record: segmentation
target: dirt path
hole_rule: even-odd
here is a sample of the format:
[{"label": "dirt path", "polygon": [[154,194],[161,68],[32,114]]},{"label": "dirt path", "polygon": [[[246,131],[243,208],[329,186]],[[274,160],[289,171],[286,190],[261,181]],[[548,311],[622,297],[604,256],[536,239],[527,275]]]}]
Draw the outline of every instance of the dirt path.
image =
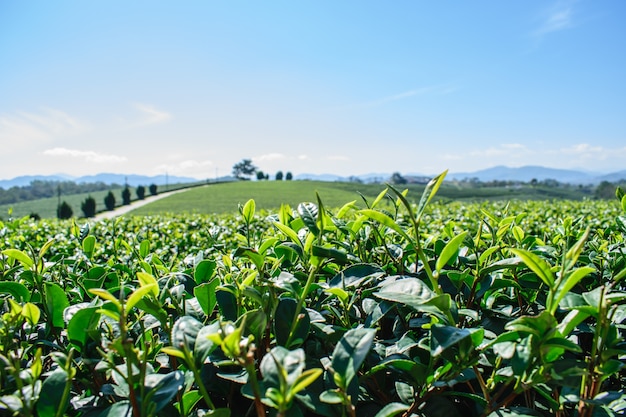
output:
[{"label": "dirt path", "polygon": [[102,212],[96,215],[93,220],[97,221],[106,219],[110,219],[127,213],[133,210],[150,203],[177,193],[183,192],[189,189],[180,189],[182,190],[177,190],[160,193],[154,196],[150,195],[141,200],[132,201],[130,205],[120,206],[111,211]]}]

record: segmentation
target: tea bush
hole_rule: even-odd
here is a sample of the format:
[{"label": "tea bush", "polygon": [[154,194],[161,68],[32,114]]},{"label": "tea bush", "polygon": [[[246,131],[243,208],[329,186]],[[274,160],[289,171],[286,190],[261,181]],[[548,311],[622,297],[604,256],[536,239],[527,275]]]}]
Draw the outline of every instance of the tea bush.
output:
[{"label": "tea bush", "polygon": [[252,199],[231,216],[196,215],[132,217],[98,222],[36,221],[26,218],[0,223],[0,415],[41,416],[415,416],[567,416],[620,415],[626,408],[623,370],[626,351],[622,323],[626,316],[624,281],[626,274],[626,199],[618,192],[622,204],[600,202],[431,203],[444,175],[430,182],[417,205],[410,205],[404,193],[389,187],[375,199],[349,202],[339,209],[327,209],[320,199],[259,214]]}]

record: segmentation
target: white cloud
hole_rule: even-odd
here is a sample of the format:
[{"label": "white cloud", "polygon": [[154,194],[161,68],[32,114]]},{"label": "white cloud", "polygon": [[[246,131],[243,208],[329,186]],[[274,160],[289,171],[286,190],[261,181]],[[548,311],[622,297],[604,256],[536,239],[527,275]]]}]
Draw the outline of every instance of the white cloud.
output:
[{"label": "white cloud", "polygon": [[119,163],[127,161],[127,157],[112,154],[100,153],[93,151],[85,151],[59,147],[51,149],[43,151],[44,155],[59,157],[65,157],[65,156],[82,159],[86,161],[100,164],[103,163]]},{"label": "white cloud", "polygon": [[206,178],[215,174],[208,171],[214,167],[214,163],[210,160],[200,160],[202,161],[188,159],[176,163],[166,164],[162,164],[156,167],[156,172],[159,173],[167,172],[168,174],[179,175],[186,175],[198,178]]},{"label": "white cloud", "polygon": [[502,144],[496,147],[490,147],[486,149],[474,150],[469,153],[470,156],[490,157],[505,156],[514,157],[525,156],[533,152],[524,145],[520,144]]},{"label": "white cloud", "polygon": [[42,142],[57,137],[79,134],[89,130],[88,126],[84,123],[64,112],[56,109],[44,108],[41,112],[37,113],[25,112],[17,112],[12,115],[0,115],[0,139],[4,143],[12,143],[23,146],[26,146],[35,142]]},{"label": "white cloud", "polygon": [[286,158],[287,157],[283,154],[279,153],[268,153],[270,154],[266,154],[255,157],[253,157],[253,160],[259,162],[266,161],[281,160]]},{"label": "white cloud", "polygon": [[304,154],[302,154],[297,157],[300,160],[304,160],[308,159],[308,156]]},{"label": "white cloud", "polygon": [[133,123],[131,127],[141,127],[150,125],[157,124],[169,121],[173,117],[170,113],[157,109],[151,105],[139,103],[135,103],[134,106],[141,114],[140,119],[134,123]]},{"label": "white cloud", "polygon": [[555,32],[567,29],[573,26],[573,8],[571,3],[557,3],[556,5],[544,13],[541,17],[541,21],[537,29],[532,32],[533,35],[539,37],[543,36],[549,33]]},{"label": "white cloud", "polygon": [[608,150],[600,146],[593,146],[589,144],[584,143],[580,144],[575,144],[570,147],[566,148],[561,148],[561,152],[568,154],[572,154],[587,155],[595,154],[596,155],[606,153]]},{"label": "white cloud", "polygon": [[441,85],[433,85],[405,91],[400,93],[381,98],[350,105],[335,107],[329,110],[345,110],[363,108],[375,107],[387,104],[393,102],[408,99],[414,97],[430,95],[446,95],[458,91],[455,86],[448,84]]}]

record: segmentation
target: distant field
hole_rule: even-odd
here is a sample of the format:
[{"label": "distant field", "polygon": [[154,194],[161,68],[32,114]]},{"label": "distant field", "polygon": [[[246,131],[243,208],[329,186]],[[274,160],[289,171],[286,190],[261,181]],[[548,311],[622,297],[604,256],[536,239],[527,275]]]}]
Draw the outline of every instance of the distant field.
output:
[{"label": "distant field", "polygon": [[[385,188],[385,184],[367,184],[313,181],[244,181],[240,182],[212,184],[205,187],[192,188],[187,191],[164,198],[132,211],[131,215],[143,215],[163,213],[231,213],[237,210],[238,204],[242,204],[251,198],[255,200],[258,209],[275,209],[284,203],[295,207],[298,203],[306,201],[316,202],[316,190],[327,207],[338,207],[352,200],[357,200],[358,205],[364,207],[359,192],[371,201]],[[473,186],[466,184],[444,183],[437,195],[437,199],[446,200],[480,201],[489,200],[537,200],[556,199],[579,200],[593,197],[592,190],[573,186],[555,187],[539,186],[499,187]],[[8,212],[11,207],[13,212],[12,217],[17,218],[36,213],[43,218],[55,218],[58,201],[56,197],[7,205],[0,205],[0,218],[9,218]],[[104,209],[104,197],[109,191],[102,191],[88,194],[67,195],[61,198],[69,203],[76,217],[82,216],[81,204],[90,194],[96,201],[98,212]],[[414,202],[418,201],[424,187],[419,184],[397,185],[398,189],[409,189],[408,200]],[[121,202],[121,189],[113,190],[118,206]],[[175,184],[169,186],[170,190],[181,188],[184,184]],[[131,187],[132,199],[136,199],[135,189]]]},{"label": "distant field", "polygon": [[[236,212],[239,204],[243,204],[250,199],[254,199],[257,209],[276,209],[282,204],[288,204],[294,207],[301,202],[316,201],[316,190],[326,207],[339,207],[352,200],[357,200],[358,206],[365,207],[359,193],[365,196],[370,202],[385,188],[385,184],[368,184],[310,181],[268,181],[256,182],[247,181],[232,183],[216,184],[198,188],[164,198],[130,212],[130,215],[144,215],[170,213],[231,213]],[[530,187],[514,188],[499,187],[467,188],[444,183],[438,194],[438,199],[449,200],[480,201],[485,200],[533,200],[560,199],[579,200],[590,196],[575,188]],[[421,196],[424,186],[411,184],[396,186],[401,190],[409,188],[408,200],[416,203]]]},{"label": "distant field", "polygon": [[[7,219],[9,216],[9,210],[13,210],[10,217],[18,218],[30,215],[32,212],[37,214],[42,218],[56,218],[57,214],[58,197],[48,198],[21,202],[10,204],[0,205],[0,219]],[[62,195],[61,200],[67,202],[71,207],[75,217],[81,217],[83,214],[81,209],[81,205],[90,194],[96,201],[96,210],[101,211],[105,209],[104,201],[104,197],[108,194],[109,190],[95,192],[67,195]],[[111,189],[116,199],[116,206],[121,205],[122,199],[122,188]],[[190,184],[170,184],[167,190],[174,190]],[[131,194],[131,200],[137,200],[136,187],[129,187]],[[162,185],[158,190],[160,192],[165,191]],[[149,195],[149,191],[146,186],[146,195]]]},{"label": "distant field", "polygon": [[257,209],[276,209],[282,204],[288,204],[293,207],[302,202],[316,202],[316,190],[327,207],[340,206],[352,200],[362,201],[360,197],[356,192],[358,190],[371,199],[375,198],[378,193],[384,189],[384,185],[365,185],[310,181],[270,181],[254,182],[246,181],[242,182],[209,185],[205,187],[194,188],[186,192],[173,195],[162,199],[132,211],[129,215],[145,215],[165,213],[232,213],[237,211],[239,204],[243,204],[250,199],[254,199]]}]

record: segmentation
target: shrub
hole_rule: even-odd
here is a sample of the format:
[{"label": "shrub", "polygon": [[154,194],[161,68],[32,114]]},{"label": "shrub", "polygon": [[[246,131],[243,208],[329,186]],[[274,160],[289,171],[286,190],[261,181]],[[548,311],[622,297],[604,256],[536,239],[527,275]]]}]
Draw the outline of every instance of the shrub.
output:
[{"label": "shrub", "polygon": [[141,185],[139,186],[138,186],[136,190],[136,194],[139,200],[143,200],[145,197],[145,187]]},{"label": "shrub", "polygon": [[60,219],[68,219],[72,217],[73,215],[73,211],[70,205],[65,201],[64,201],[58,206],[57,211],[57,217]]},{"label": "shrub", "polygon": [[285,176],[285,180],[289,181],[293,179],[293,176],[291,172],[287,172]]},{"label": "shrub", "polygon": [[122,204],[125,205],[129,205],[131,201],[131,194],[130,190],[127,185],[123,190],[122,193]]},{"label": "shrub", "polygon": [[155,184],[151,184],[149,187],[149,191],[152,196],[158,195],[157,194],[157,185]]},{"label": "shrub", "polygon": [[279,181],[283,179],[283,173],[282,171],[278,171],[275,176],[275,178],[278,182]]},{"label": "shrub", "polygon": [[81,209],[83,212],[85,217],[90,218],[95,216],[96,210],[96,202],[94,198],[90,196],[89,195],[81,205]]},{"label": "shrub", "polygon": [[104,202],[106,209],[110,211],[115,209],[116,200],[114,194],[110,190],[109,193],[105,196],[104,201]]}]

